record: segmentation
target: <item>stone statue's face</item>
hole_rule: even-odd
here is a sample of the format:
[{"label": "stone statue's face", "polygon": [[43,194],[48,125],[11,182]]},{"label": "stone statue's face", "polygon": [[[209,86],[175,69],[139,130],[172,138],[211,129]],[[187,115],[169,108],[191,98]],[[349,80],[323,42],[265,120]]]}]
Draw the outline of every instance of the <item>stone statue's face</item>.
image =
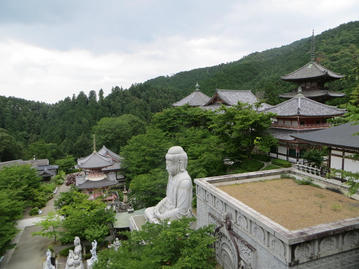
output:
[{"label": "stone statue's face", "polygon": [[166,159],[166,169],[171,176],[173,176],[177,174],[178,172],[178,165],[179,165],[178,161],[170,160]]}]

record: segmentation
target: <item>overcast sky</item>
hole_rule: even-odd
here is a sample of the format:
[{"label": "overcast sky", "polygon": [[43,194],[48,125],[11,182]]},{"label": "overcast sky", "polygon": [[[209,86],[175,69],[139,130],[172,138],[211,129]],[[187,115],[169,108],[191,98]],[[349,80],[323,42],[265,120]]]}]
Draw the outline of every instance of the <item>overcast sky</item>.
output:
[{"label": "overcast sky", "polygon": [[347,22],[359,20],[359,0],[353,0],[221,0],[47,0],[0,0],[0,95],[20,97],[26,99],[53,103],[80,91],[88,92],[102,88],[108,94],[113,86],[121,86],[127,88],[132,84],[162,75],[171,75],[177,72],[234,61],[250,53],[284,45],[309,36],[314,28],[316,34]]}]

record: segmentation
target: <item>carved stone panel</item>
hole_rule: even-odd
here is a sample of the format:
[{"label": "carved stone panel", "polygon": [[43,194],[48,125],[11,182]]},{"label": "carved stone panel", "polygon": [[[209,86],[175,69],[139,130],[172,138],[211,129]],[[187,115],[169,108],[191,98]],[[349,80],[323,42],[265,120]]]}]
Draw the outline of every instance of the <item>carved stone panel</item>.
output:
[{"label": "carved stone panel", "polygon": [[294,254],[294,259],[299,262],[302,262],[310,260],[314,255],[314,250],[313,246],[311,242],[306,242],[308,243],[303,243],[299,244],[295,247]]},{"label": "carved stone panel", "polygon": [[258,241],[263,244],[264,244],[265,240],[265,236],[263,228],[254,223],[253,222],[252,233],[257,240]]},{"label": "carved stone panel", "polygon": [[343,245],[344,249],[351,249],[357,247],[359,247],[359,231],[349,231],[351,232],[347,232],[344,236],[344,240]]},{"label": "carved stone panel", "polygon": [[337,238],[333,236],[329,237],[326,237],[321,240],[320,239],[319,248],[319,256],[325,256],[333,254],[338,252],[337,242]]},{"label": "carved stone panel", "polygon": [[277,238],[273,236],[271,236],[269,242],[269,247],[274,254],[278,257],[285,259],[286,255],[286,250],[285,246],[283,242]]},{"label": "carved stone panel", "polygon": [[240,229],[245,230],[243,231],[248,231],[249,227],[249,223],[247,218],[243,215],[242,214],[238,214],[237,219],[237,223]]}]

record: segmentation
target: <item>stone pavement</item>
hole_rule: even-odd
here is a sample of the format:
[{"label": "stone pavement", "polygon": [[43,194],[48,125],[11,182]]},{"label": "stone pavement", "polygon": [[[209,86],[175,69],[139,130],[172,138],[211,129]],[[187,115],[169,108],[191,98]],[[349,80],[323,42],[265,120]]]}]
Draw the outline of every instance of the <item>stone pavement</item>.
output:
[{"label": "stone pavement", "polygon": [[67,192],[71,187],[64,185],[59,186],[57,192],[51,200],[47,203],[46,207],[42,209],[42,214],[38,216],[34,217],[27,216],[17,222],[17,227],[20,231],[13,241],[16,245],[16,247],[7,251],[3,261],[0,265],[0,269],[21,269],[42,268],[42,263],[46,257],[46,253],[47,247],[53,240],[38,236],[32,236],[32,232],[40,230],[40,228],[33,225],[40,221],[50,212],[55,210],[54,206],[54,202],[57,198],[61,192]]}]

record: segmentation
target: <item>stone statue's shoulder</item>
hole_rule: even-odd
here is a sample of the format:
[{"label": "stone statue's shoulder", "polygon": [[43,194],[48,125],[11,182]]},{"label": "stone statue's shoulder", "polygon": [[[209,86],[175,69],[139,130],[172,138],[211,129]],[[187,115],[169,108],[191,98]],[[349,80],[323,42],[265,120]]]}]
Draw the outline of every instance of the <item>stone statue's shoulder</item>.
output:
[{"label": "stone statue's shoulder", "polygon": [[186,188],[184,189],[191,188],[192,188],[192,181],[188,173],[187,172],[183,172],[185,173],[182,173],[181,178],[182,178],[181,182],[179,186],[181,188]]}]

